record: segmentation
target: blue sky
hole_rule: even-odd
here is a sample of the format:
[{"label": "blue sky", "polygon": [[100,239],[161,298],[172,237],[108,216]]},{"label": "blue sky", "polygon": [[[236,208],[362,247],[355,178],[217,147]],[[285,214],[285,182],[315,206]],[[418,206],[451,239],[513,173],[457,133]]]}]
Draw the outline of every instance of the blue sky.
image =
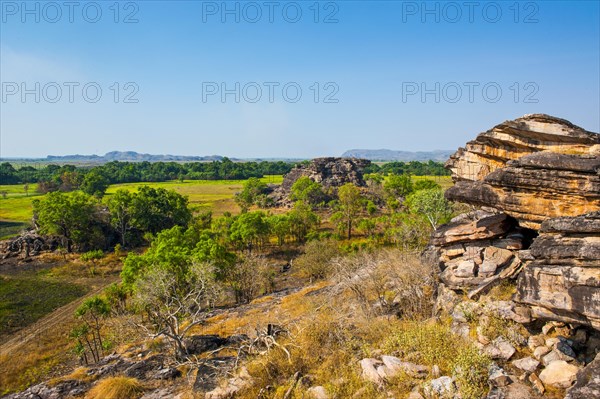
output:
[{"label": "blue sky", "polygon": [[[592,131],[600,131],[600,17],[598,1],[478,2],[471,9],[462,2],[342,1],[334,2],[248,2],[154,1],[120,2],[77,2],[72,11],[62,1],[26,3],[1,0],[0,65],[2,89],[0,105],[1,157],[104,153],[113,150],[192,155],[218,154],[233,157],[310,157],[339,154],[350,148],[417,150],[454,149],[498,123],[530,113],[545,113],[561,117]],[[303,95],[294,103],[298,87]],[[231,92],[221,98],[222,87]],[[74,90],[70,103],[69,86]]]}]

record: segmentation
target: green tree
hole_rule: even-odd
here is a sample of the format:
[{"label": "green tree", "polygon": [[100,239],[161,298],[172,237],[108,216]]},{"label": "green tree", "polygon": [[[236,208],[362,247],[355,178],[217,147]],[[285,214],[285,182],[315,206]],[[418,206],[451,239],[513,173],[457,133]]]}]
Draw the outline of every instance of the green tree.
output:
[{"label": "green tree", "polygon": [[70,253],[72,249],[72,244],[81,244],[90,241],[92,235],[94,226],[97,221],[95,216],[97,204],[96,200],[92,197],[82,192],[76,192],[67,194],[60,192],[48,193],[43,199],[32,201],[35,221],[39,227],[42,234],[50,234],[59,235],[62,239],[63,245]]},{"label": "green tree", "polygon": [[95,169],[93,169],[85,175],[80,185],[80,189],[87,194],[95,196],[101,198],[105,193],[109,185],[109,182],[107,178]]},{"label": "green tree", "polygon": [[400,198],[404,198],[414,191],[414,189],[411,177],[409,174],[405,174],[401,175],[391,174],[387,179],[384,184],[384,190],[387,197],[391,197],[396,199]]},{"label": "green tree", "polygon": [[332,216],[332,220],[339,222],[339,227],[347,232],[347,238],[350,239],[352,235],[352,229],[357,218],[360,214],[363,208],[363,202],[364,202],[358,187],[351,183],[347,183],[338,189],[338,196],[339,200],[337,206],[337,212]]},{"label": "green tree", "polygon": [[436,189],[441,190],[441,186],[439,184],[432,180],[428,179],[422,179],[417,181],[414,185],[414,190],[416,191],[426,189]]},{"label": "green tree", "polygon": [[294,183],[291,188],[290,200],[295,201],[302,201],[311,206],[314,207],[324,202],[326,198],[322,185],[305,176],[300,176]]},{"label": "green tree", "polygon": [[410,210],[415,213],[422,214],[427,219],[434,230],[441,224],[446,222],[451,218],[452,212],[451,204],[445,199],[443,191],[438,189],[423,189],[415,192],[406,199]]},{"label": "green tree", "polygon": [[132,221],[132,208],[133,196],[127,189],[118,189],[110,198],[108,201],[108,207],[110,214],[110,219],[112,225],[121,237],[121,246],[126,247],[128,233],[133,228]]},{"label": "green tree", "polygon": [[246,249],[250,252],[252,252],[253,247],[261,247],[268,236],[270,231],[268,221],[265,213],[261,211],[250,212],[239,215],[234,221],[230,229],[230,240],[235,243],[238,249]]},{"label": "green tree", "polygon": [[104,344],[102,339],[101,330],[103,326],[103,321],[110,313],[110,304],[99,296],[95,296],[85,300],[75,311],[76,318],[82,320],[83,324],[71,331],[71,336],[79,341],[80,345],[85,340],[95,362],[99,361],[104,350]]},{"label": "green tree", "polygon": [[262,200],[262,195],[263,197],[267,190],[267,185],[258,178],[252,177],[244,182],[243,186],[243,190],[235,195],[235,200],[236,202],[244,213],[248,211],[251,206]]},{"label": "green tree", "polygon": [[192,214],[188,207],[188,199],[172,190],[166,190],[162,188],[154,188],[147,186],[142,186],[132,198],[131,207],[131,214],[132,224],[141,231],[155,234],[162,230],[170,228],[174,226],[186,226],[192,220]]},{"label": "green tree", "polygon": [[283,214],[285,215],[273,215],[268,218],[269,227],[271,232],[275,235],[280,246],[285,244],[286,239],[291,233],[291,229],[290,216]]},{"label": "green tree", "polygon": [[310,206],[302,201],[297,201],[294,206],[294,207],[287,215],[289,220],[290,232],[297,242],[304,242],[310,232],[315,230],[319,225],[320,221],[318,215],[314,212],[312,210]]}]

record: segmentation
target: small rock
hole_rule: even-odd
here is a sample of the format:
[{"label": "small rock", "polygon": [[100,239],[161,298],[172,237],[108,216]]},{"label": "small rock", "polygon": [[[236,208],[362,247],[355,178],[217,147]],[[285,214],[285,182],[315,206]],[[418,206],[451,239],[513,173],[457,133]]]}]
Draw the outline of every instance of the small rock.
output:
[{"label": "small rock", "polygon": [[383,379],[381,375],[377,372],[377,367],[381,365],[381,362],[376,359],[370,358],[365,358],[360,361],[360,365],[362,369],[362,376],[365,380],[370,381],[377,384],[383,384]]},{"label": "small rock", "polygon": [[427,376],[429,371],[427,367],[408,362],[403,362],[398,358],[393,356],[389,356],[383,355],[381,359],[386,367],[395,375],[401,372],[404,372],[412,377],[423,378]]},{"label": "small rock", "polygon": [[545,345],[550,348],[553,348],[561,341],[557,338],[549,338],[545,340]]},{"label": "small rock", "polygon": [[555,326],[552,323],[548,322],[550,323],[546,323],[542,328],[542,332],[544,335],[548,335],[551,331],[553,331]]},{"label": "small rock", "polygon": [[512,383],[512,381],[508,374],[500,367],[493,363],[490,367],[489,373],[488,380],[492,386],[497,387],[503,387],[508,385]]},{"label": "small rock", "polygon": [[529,381],[536,390],[538,393],[542,394],[545,392],[545,388],[542,382],[539,378],[535,373],[533,373],[528,376]]},{"label": "small rock", "polygon": [[412,391],[407,397],[407,399],[424,399],[424,397],[417,391]]},{"label": "small rock", "polygon": [[465,323],[452,323],[451,327],[451,331],[455,334],[464,338],[468,338],[470,335],[470,328],[469,324]]},{"label": "small rock", "polygon": [[454,274],[456,277],[463,278],[467,278],[474,277],[475,275],[475,262],[472,260],[464,260],[466,261],[461,261],[457,266],[456,271],[455,269]]},{"label": "small rock", "polygon": [[537,359],[539,360],[543,358],[544,355],[548,354],[551,350],[551,349],[545,346],[540,346],[536,348],[535,348],[533,352],[533,356]]},{"label": "small rock", "polygon": [[[572,360],[576,358],[577,356],[575,352],[572,348],[568,341],[571,341],[569,340],[562,340],[555,346],[556,350],[560,352],[563,355],[571,359]],[[567,360],[568,362],[567,358],[562,360]]]},{"label": "small rock", "polygon": [[499,359],[508,360],[512,357],[516,350],[508,341],[501,337],[497,337],[490,345],[488,345],[484,348],[484,352],[488,354],[491,358],[495,359]]},{"label": "small rock", "polygon": [[540,362],[531,357],[524,357],[526,358],[519,359],[512,362],[512,365],[518,368],[527,372],[532,373],[536,370],[540,363]]},{"label": "small rock", "polygon": [[309,398],[316,399],[329,399],[329,396],[323,386],[316,386],[309,388],[307,391]]},{"label": "small rock", "polygon": [[528,338],[527,346],[528,345],[529,350],[533,351],[538,347],[543,346],[545,345],[545,341],[543,337],[538,335],[533,335]]},{"label": "small rock", "polygon": [[425,396],[429,398],[442,396],[446,395],[448,396],[452,394],[455,390],[454,382],[452,378],[448,376],[443,376],[436,379],[432,380],[427,383],[424,388]]},{"label": "small rock", "polygon": [[438,378],[441,376],[441,372],[439,366],[437,365],[433,365],[431,370],[431,374],[433,378]]},{"label": "small rock", "polygon": [[540,374],[539,378],[544,384],[559,388],[569,388],[576,380],[577,373],[579,368],[562,360],[558,360],[550,363]]},{"label": "small rock", "polygon": [[159,380],[163,380],[174,379],[180,376],[181,376],[181,372],[177,369],[173,367],[167,367],[169,368],[162,369],[155,373],[153,377]]}]

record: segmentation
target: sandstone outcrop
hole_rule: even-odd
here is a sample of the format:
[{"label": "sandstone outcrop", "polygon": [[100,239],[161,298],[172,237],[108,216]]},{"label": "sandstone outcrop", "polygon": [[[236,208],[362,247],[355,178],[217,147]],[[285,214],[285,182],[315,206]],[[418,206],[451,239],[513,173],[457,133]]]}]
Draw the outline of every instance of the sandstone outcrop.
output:
[{"label": "sandstone outcrop", "polygon": [[509,161],[505,166],[492,172],[479,181],[457,181],[455,185],[446,192],[447,198],[455,201],[477,205],[490,206],[499,209],[517,219],[522,227],[538,229],[543,221],[549,218],[564,216],[575,216],[600,209],[600,155],[569,155],[546,152],[539,152],[523,156],[517,160]]},{"label": "sandstone outcrop", "polygon": [[275,202],[281,205],[289,205],[289,194],[294,183],[301,177],[305,176],[316,182],[321,184],[326,191],[333,190],[347,183],[351,183],[360,187],[365,186],[365,182],[363,178],[363,170],[372,163],[371,161],[363,159],[327,157],[313,159],[307,164],[302,164],[298,165],[287,174],[286,174],[282,183],[271,195]]},{"label": "sandstone outcrop", "polygon": [[475,205],[494,207],[517,219],[522,227],[538,229],[542,221],[548,218],[564,216],[574,216],[600,209],[600,135],[585,130],[565,120],[541,114],[533,114],[511,121],[506,121],[483,133],[451,156],[446,165],[451,171],[456,185],[445,193],[448,199]]},{"label": "sandstone outcrop", "polygon": [[528,232],[523,230],[518,227],[516,220],[503,213],[484,210],[479,210],[457,216],[449,223],[441,227],[434,232],[430,242],[431,246],[429,250],[434,253],[428,256],[435,259],[440,270],[440,279],[448,287],[456,290],[469,289],[474,295],[489,284],[501,278],[512,276],[517,273],[521,265],[519,251],[529,245]]},{"label": "sandstone outcrop", "polygon": [[531,306],[533,317],[574,322],[591,326],[600,330],[600,211],[576,217],[566,217],[547,220],[542,225],[539,236],[534,241],[530,249],[533,260],[523,269],[518,279],[518,294],[516,300]]},{"label": "sandstone outcrop", "polygon": [[[532,318],[571,322],[600,329],[600,135],[582,129],[565,120],[541,114],[535,114],[505,122],[480,135],[455,153],[445,165],[452,171],[455,185],[445,192],[449,200],[485,207],[481,210],[459,216],[433,234],[429,251],[438,262],[441,280],[449,289],[470,291],[470,297],[480,293],[493,282],[508,277],[518,277],[518,293],[514,300],[530,307]],[[539,358],[552,355],[557,358],[556,353],[539,354]]]}]

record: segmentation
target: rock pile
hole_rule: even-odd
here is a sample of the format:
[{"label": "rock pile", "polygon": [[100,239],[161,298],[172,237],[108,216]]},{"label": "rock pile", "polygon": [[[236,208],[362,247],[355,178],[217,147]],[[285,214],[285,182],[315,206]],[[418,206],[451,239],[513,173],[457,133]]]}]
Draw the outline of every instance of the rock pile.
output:
[{"label": "rock pile", "polygon": [[333,190],[347,183],[351,183],[360,187],[365,186],[365,182],[363,178],[363,172],[364,168],[370,165],[371,161],[363,159],[327,157],[328,158],[317,158],[312,160],[307,164],[302,164],[298,165],[287,174],[285,176],[281,185],[275,189],[271,195],[277,204],[281,206],[290,205],[289,196],[293,184],[301,177],[305,176],[316,182],[321,184],[325,190]]}]

